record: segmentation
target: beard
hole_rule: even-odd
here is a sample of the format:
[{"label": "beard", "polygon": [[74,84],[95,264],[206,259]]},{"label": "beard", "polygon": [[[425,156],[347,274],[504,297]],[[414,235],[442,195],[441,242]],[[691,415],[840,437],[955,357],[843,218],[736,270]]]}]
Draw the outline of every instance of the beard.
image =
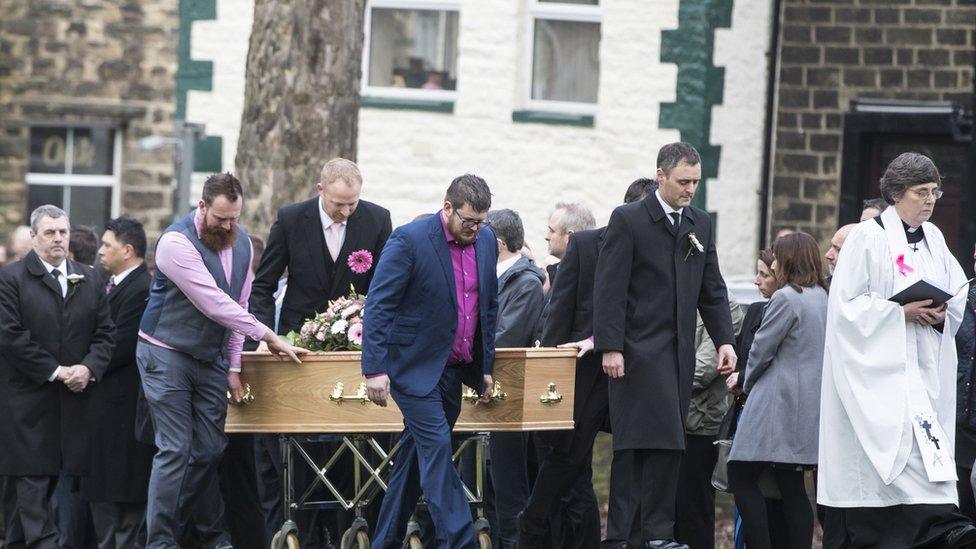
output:
[{"label": "beard", "polygon": [[236,242],[237,234],[237,228],[234,224],[229,231],[217,226],[204,226],[201,231],[200,238],[201,242],[209,249],[215,252],[218,252],[231,246]]}]

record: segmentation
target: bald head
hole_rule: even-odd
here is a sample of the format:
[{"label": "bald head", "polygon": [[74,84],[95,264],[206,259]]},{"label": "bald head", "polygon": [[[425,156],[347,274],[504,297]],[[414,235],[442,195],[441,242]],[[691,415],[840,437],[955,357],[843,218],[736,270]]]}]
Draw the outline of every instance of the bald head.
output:
[{"label": "bald head", "polygon": [[848,224],[841,227],[835,234],[831,240],[830,247],[824,256],[829,262],[831,273],[836,265],[839,254],[844,243],[851,232],[857,225],[855,224]]}]

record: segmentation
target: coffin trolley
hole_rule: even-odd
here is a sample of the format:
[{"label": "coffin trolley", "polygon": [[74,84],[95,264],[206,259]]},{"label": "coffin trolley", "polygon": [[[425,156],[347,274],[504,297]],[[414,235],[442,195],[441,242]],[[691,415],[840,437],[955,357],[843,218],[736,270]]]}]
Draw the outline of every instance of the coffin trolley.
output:
[{"label": "coffin trolley", "polygon": [[[272,542],[272,549],[297,549],[299,540],[293,514],[298,509],[339,508],[354,511],[356,519],[342,537],[341,549],[369,548],[369,526],[364,516],[365,507],[388,486],[385,481],[400,445],[384,448],[378,439],[383,433],[400,433],[403,428],[402,415],[392,399],[384,409],[369,402],[361,373],[359,352],[314,353],[304,356],[300,366],[278,360],[267,353],[243,353],[243,376],[249,387],[242,405],[229,407],[226,426],[227,433],[276,433],[280,436],[283,468],[284,523]],[[474,486],[464,486],[469,502],[476,508],[478,541],[482,548],[492,547],[482,504],[489,431],[563,430],[572,428],[576,351],[572,349],[538,348],[497,349],[494,371],[495,385],[491,404],[474,406],[478,396],[466,387],[462,397],[462,410],[454,431],[465,435],[454,454],[455,464],[467,452],[473,452],[476,465]],[[329,474],[335,464],[347,453],[353,457],[352,493],[343,494]],[[317,463],[308,449],[311,442],[322,441],[324,437],[339,441],[340,445],[323,463]],[[315,475],[312,484],[297,492],[293,473],[296,467],[308,466]],[[406,535],[405,547],[421,548],[417,525],[411,524]],[[334,500],[310,501],[317,487],[324,486]]]}]

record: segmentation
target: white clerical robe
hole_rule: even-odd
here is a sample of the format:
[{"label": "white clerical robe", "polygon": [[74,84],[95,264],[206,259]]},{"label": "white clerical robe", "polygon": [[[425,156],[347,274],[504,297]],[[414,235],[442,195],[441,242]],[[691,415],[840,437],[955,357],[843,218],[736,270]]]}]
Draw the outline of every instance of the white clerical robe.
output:
[{"label": "white clerical robe", "polygon": [[844,243],[832,280],[829,298],[822,384],[818,476],[818,503],[835,507],[882,507],[901,504],[958,504],[955,481],[929,482],[910,419],[917,413],[933,413],[947,438],[950,457],[954,450],[956,399],[956,353],[953,338],[962,320],[967,292],[962,290],[949,302],[942,334],[933,328],[905,320],[902,307],[888,298],[924,277],[952,293],[966,283],[966,276],[946,245],[943,235],[935,225],[925,222],[922,227],[925,237],[915,252],[908,244],[904,228],[893,206],[882,213],[883,229],[873,218],[858,225]]}]

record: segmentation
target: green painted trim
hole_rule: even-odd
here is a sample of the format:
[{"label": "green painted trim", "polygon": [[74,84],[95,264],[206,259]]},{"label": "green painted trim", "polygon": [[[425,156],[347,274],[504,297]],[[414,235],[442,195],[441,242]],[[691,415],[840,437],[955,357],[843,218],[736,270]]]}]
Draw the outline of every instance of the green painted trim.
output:
[{"label": "green painted trim", "polygon": [[393,110],[410,110],[430,112],[449,113],[453,113],[454,109],[454,101],[426,100],[374,97],[362,96],[360,102],[360,106],[364,108],[390,109]]},{"label": "green painted trim", "polygon": [[591,115],[585,115],[542,111],[523,110],[512,112],[512,121],[522,123],[536,123],[556,125],[565,125],[581,127],[593,127],[595,123],[595,117]]},{"label": "green painted trim", "polygon": [[194,148],[194,172],[219,173],[223,171],[222,162],[222,137],[210,135],[196,141]]},{"label": "green painted trim", "polygon": [[702,181],[694,200],[693,205],[703,208],[706,203],[707,180],[717,177],[721,147],[710,144],[711,117],[712,107],[723,102],[724,80],[724,68],[713,66],[715,28],[730,28],[733,0],[680,0],[678,29],[662,30],[661,61],[676,64],[678,68],[676,102],[660,103],[659,127],[679,130],[682,140],[691,143],[699,152],[702,158]]},{"label": "green painted trim", "polygon": [[176,78],[176,119],[186,119],[186,110],[187,92],[191,90],[212,91],[213,64],[211,61],[199,61],[191,59],[191,34],[193,22],[197,20],[216,20],[216,0],[179,0],[179,15],[178,66]]}]

